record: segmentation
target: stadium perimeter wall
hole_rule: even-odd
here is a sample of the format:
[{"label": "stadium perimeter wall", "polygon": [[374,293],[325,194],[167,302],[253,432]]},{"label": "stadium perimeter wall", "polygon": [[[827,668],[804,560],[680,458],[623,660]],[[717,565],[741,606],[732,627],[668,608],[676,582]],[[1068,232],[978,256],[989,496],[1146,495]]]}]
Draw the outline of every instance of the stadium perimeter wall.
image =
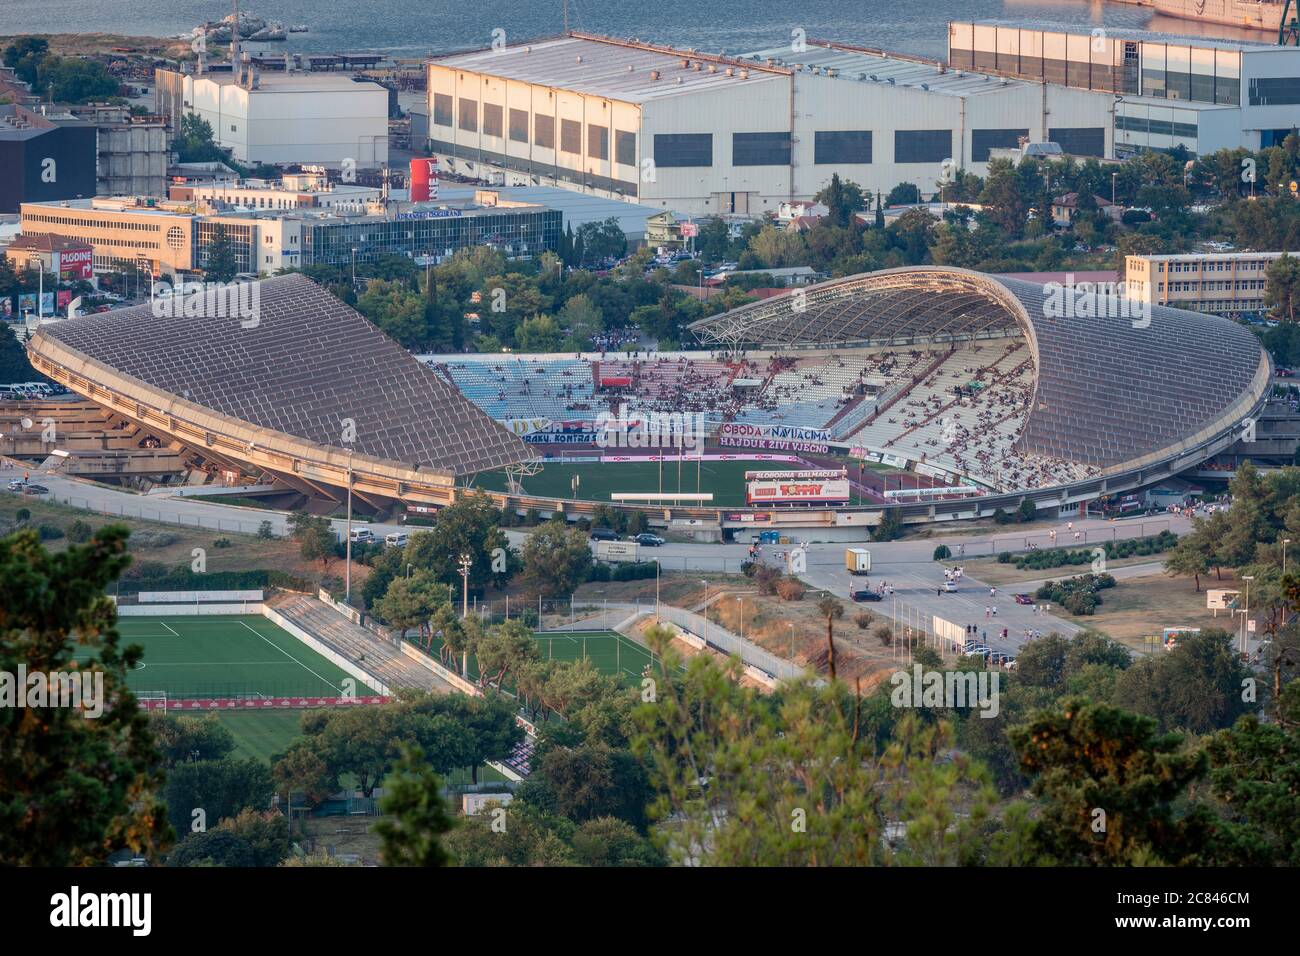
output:
[{"label": "stadium perimeter wall", "polygon": [[118,617],[157,617],[180,616],[237,615],[265,615],[265,606],[260,602],[245,602],[236,603],[213,603],[126,605],[118,605],[117,610]]}]

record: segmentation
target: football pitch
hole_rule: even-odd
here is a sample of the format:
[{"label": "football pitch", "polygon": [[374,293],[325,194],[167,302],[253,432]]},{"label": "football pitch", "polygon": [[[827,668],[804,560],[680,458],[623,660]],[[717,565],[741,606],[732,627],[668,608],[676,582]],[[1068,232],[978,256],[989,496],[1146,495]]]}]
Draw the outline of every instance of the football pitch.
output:
[{"label": "football pitch", "polygon": [[[220,698],[263,698],[293,696],[343,696],[345,680],[354,678],[261,616],[214,615],[208,616],[120,617],[117,622],[121,646],[138,645],[143,649],[142,661],[128,676],[127,685],[136,695],[165,693],[169,699]],[[354,692],[363,696],[369,690],[358,682]]]},{"label": "football pitch", "polygon": [[[545,462],[538,475],[522,478],[522,484],[527,494],[540,497],[573,498],[572,478],[576,475],[580,481],[577,496],[580,500],[609,502],[613,492],[640,493],[713,493],[712,505],[719,507],[739,507],[745,504],[745,471],[798,471],[799,465],[784,462],[728,461],[683,461],[669,460],[661,464],[654,462],[619,463],[583,462],[569,464],[557,459]],[[507,489],[505,473],[497,471],[478,474],[474,485],[493,491],[503,491]]]}]

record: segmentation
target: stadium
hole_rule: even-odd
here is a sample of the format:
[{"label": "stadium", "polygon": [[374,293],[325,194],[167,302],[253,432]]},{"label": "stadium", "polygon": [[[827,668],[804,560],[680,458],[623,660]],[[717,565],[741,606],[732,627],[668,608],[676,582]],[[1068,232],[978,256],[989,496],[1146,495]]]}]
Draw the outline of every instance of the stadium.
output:
[{"label": "stadium", "polygon": [[[925,266],[863,274],[806,287],[701,320],[690,327],[699,349],[668,353],[410,356],[354,311],[300,276],[263,280],[261,324],[250,330],[233,321],[160,318],[144,307],[48,325],[29,344],[36,369],[95,403],[127,445],[151,438],[181,455],[188,477],[248,485],[261,493],[337,502],[350,481],[359,506],[378,512],[442,505],[467,487],[482,487],[511,509],[579,515],[610,502],[646,511],[652,523],[716,541],[766,525],[816,530],[826,540],[858,536],[890,506],[907,522],[984,516],[1029,500],[1048,512],[1151,485],[1199,464],[1251,435],[1251,423],[1266,399],[1272,371],[1269,357],[1249,330],[1226,319],[1156,306],[1140,316],[1087,289],[1058,289],[956,268]],[[695,417],[707,433],[696,447],[638,448],[611,441],[607,423],[614,414],[631,428],[657,414]],[[802,498],[759,506],[758,480],[782,487],[781,472],[795,472]],[[356,427],[351,445],[342,439],[349,421]]]}]

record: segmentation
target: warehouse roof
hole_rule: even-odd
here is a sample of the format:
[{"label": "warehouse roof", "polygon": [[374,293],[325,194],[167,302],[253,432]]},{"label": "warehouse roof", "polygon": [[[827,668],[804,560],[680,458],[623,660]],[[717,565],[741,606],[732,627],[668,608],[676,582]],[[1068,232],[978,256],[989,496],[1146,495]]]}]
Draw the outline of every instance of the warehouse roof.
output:
[{"label": "warehouse roof", "polygon": [[952,69],[939,61],[819,40],[809,40],[804,51],[793,53],[789,44],[747,54],[746,60],[791,69],[803,74],[830,76],[848,81],[918,89],[925,92],[962,97],[993,92],[1013,86],[1024,86],[1020,80],[1004,80],[984,74]]},{"label": "warehouse roof", "polygon": [[763,82],[791,71],[719,55],[579,33],[572,34],[511,45],[499,50],[492,49],[456,54],[433,60],[433,64],[524,82],[635,103],[687,93],[718,90],[744,83]]}]

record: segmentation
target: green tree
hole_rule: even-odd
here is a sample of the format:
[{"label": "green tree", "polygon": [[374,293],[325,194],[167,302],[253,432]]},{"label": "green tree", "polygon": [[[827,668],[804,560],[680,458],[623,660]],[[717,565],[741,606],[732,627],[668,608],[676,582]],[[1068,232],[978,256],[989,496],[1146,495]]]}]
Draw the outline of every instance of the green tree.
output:
[{"label": "green tree", "polygon": [[220,282],[229,282],[233,280],[238,270],[233,244],[226,226],[220,222],[213,227],[211,239],[207,252],[205,275],[209,281]]},{"label": "green tree", "polygon": [[407,349],[419,351],[432,345],[427,315],[427,301],[403,282],[380,279],[372,279],[367,283],[366,290],[357,301],[357,309],[381,330]]},{"label": "green tree", "polygon": [[210,829],[223,819],[234,816],[246,808],[262,809],[268,806],[274,789],[269,765],[255,759],[244,759],[227,756],[219,759],[192,761],[174,764],[168,771],[164,795],[169,820],[178,833],[189,833],[201,824]]},{"label": "green tree", "polygon": [[592,554],[586,534],[576,527],[571,528],[560,522],[547,522],[529,536],[522,550],[523,568],[521,580],[530,595],[551,599],[570,595],[588,578],[593,564]]},{"label": "green tree", "polygon": [[156,713],[151,716],[150,724],[165,766],[196,760],[218,760],[230,754],[236,746],[233,736],[217,714],[209,713],[201,717],[178,716],[162,713]]},{"label": "green tree", "polygon": [[[52,555],[42,547],[35,530],[24,530],[0,539],[0,675],[0,697],[11,695],[0,715],[0,864],[15,866],[103,865],[111,854],[123,849],[152,857],[173,838],[155,792],[161,784],[158,753],[147,718],[126,686],[126,675],[143,657],[138,646],[119,647],[115,609],[103,591],[128,566],[126,527],[110,526],[98,530],[91,542]],[[78,707],[14,707],[12,678],[22,664],[30,674],[76,670],[102,676],[102,714],[91,720]]]},{"label": "green tree", "polygon": [[1284,253],[1268,265],[1266,272],[1265,301],[1277,317],[1292,323],[1296,322],[1296,308],[1300,301],[1300,260]]},{"label": "green tree", "polygon": [[449,858],[441,839],[452,830],[454,823],[442,798],[440,781],[424,761],[424,755],[419,746],[403,746],[401,755],[387,784],[381,806],[384,814],[374,827],[381,841],[381,860],[385,866],[439,867],[449,864]]},{"label": "green tree", "polygon": [[1038,712],[1028,723],[1011,729],[1009,734],[1025,772],[1033,776],[1032,791],[1037,798],[1037,815],[1032,826],[1032,842],[1043,857],[1058,865],[1125,866],[1139,864],[1193,865],[1201,861],[1210,827],[1209,814],[1204,808],[1187,809],[1180,801],[1189,786],[1205,775],[1207,764],[1205,753],[1187,748],[1179,735],[1157,736],[1155,720],[1081,698],[1068,698],[1049,710]]},{"label": "green tree", "polygon": [[827,206],[829,222],[840,227],[850,227],[854,221],[854,213],[866,208],[866,201],[859,185],[849,180],[841,180],[838,173],[833,173],[829,184],[814,196],[814,202]]}]

